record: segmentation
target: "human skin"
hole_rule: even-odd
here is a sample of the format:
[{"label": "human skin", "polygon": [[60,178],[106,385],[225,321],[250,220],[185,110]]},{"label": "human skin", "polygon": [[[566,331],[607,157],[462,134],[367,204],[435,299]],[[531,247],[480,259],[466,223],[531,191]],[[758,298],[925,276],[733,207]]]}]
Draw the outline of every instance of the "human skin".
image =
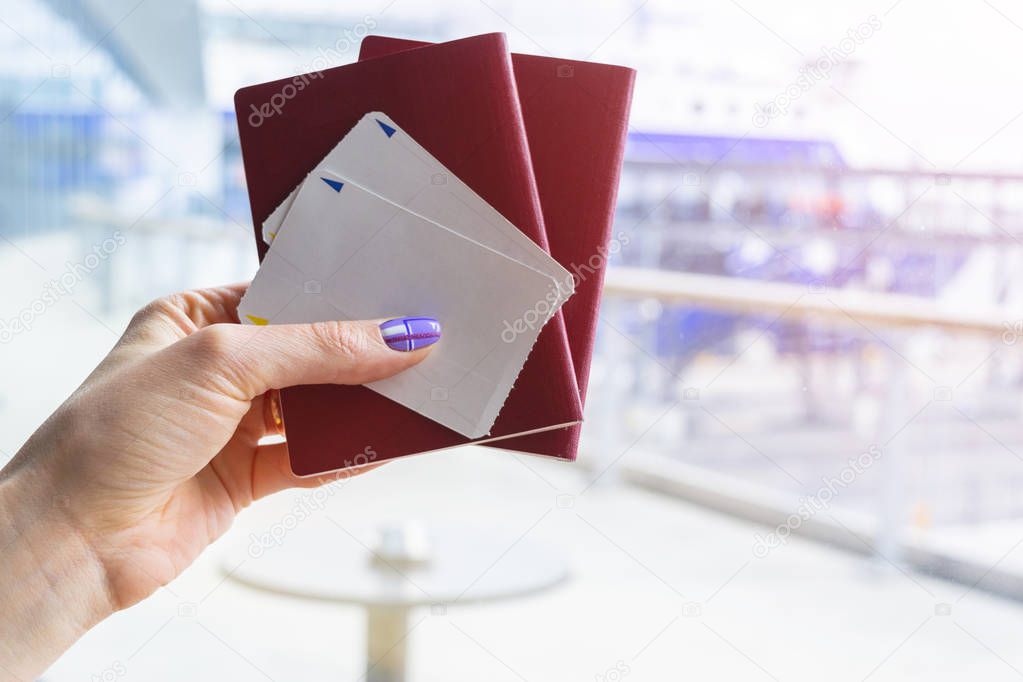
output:
[{"label": "human skin", "polygon": [[298,478],[290,472],[286,443],[259,445],[258,440],[279,428],[267,403],[279,388],[302,384],[363,384],[399,373],[425,359],[430,347],[403,353],[386,346],[377,321],[258,326],[237,325],[236,308],[246,284],[180,293],[155,301],[135,315],[121,339],[85,381],[31,437],[0,474],[0,680],[33,681],[82,634],[114,612],[135,604],[178,576],[211,543],[228,529],[237,513],[257,499],[289,487],[313,487],[329,480]]}]

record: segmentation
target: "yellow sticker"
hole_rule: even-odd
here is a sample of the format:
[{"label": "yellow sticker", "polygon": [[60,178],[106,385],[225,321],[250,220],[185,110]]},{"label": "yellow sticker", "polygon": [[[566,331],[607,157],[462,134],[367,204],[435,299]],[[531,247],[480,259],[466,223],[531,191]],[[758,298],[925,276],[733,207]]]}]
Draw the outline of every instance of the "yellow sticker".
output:
[{"label": "yellow sticker", "polygon": [[252,315],[245,315],[252,323],[256,325],[263,326],[268,325],[268,320],[264,318],[259,317]]}]

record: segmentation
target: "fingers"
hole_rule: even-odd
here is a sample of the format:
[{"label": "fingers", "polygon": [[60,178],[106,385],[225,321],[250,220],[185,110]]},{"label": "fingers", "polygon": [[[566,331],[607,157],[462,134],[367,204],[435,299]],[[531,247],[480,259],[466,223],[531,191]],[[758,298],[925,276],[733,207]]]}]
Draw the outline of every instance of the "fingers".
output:
[{"label": "fingers", "polygon": [[272,389],[253,401],[253,407],[259,409],[262,416],[264,428],[264,435],[279,435],[283,436],[285,434],[282,409],[280,399],[280,392],[276,389]]},{"label": "fingers", "polygon": [[366,473],[381,466],[387,462],[373,463],[331,474],[309,477],[298,477],[291,471],[286,443],[259,446],[253,463],[252,480],[252,495],[255,500],[288,488],[314,488],[330,484],[342,484],[348,478]]},{"label": "fingers", "polygon": [[[215,388],[240,399],[249,400],[271,389],[303,384],[362,384],[382,379],[408,369],[422,361],[430,351],[430,346],[405,351],[423,342],[425,332],[405,342],[398,341],[389,333],[386,342],[379,321],[331,321],[308,324],[257,326],[230,324],[216,324],[200,330],[167,349],[175,364],[191,374],[191,380]],[[426,339],[429,344],[439,338],[440,324],[433,321],[435,337]],[[422,325],[425,318],[405,318]],[[392,330],[391,322],[384,329]]]},{"label": "fingers", "polygon": [[238,283],[219,287],[193,290],[173,294],[154,300],[135,314],[121,340],[121,344],[155,346],[163,347],[195,332],[200,329],[213,324],[238,322],[236,310],[238,303],[248,287],[248,283]]},{"label": "fingers", "polygon": [[249,409],[239,423],[236,434],[242,433],[257,440],[267,436],[284,436],[283,412],[280,403],[279,391],[272,390],[251,400]]}]

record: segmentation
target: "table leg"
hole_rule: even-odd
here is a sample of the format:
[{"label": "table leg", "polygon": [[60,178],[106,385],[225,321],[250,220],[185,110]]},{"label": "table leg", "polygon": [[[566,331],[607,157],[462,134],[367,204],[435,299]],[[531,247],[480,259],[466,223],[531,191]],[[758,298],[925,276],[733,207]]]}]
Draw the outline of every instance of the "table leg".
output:
[{"label": "table leg", "polygon": [[383,606],[367,607],[367,661],[366,682],[405,682],[407,671],[408,609],[403,607]]},{"label": "table leg", "polygon": [[908,453],[904,445],[907,436],[899,433],[905,428],[909,413],[906,408],[909,382],[907,367],[907,361],[902,358],[909,353],[899,338],[894,342],[900,357],[889,357],[890,368],[886,377],[887,385],[884,390],[879,417],[879,426],[874,444],[884,450],[880,461],[879,472],[877,552],[889,563],[902,564],[905,539],[905,528],[908,516],[908,500],[911,493],[908,485],[906,457]]}]

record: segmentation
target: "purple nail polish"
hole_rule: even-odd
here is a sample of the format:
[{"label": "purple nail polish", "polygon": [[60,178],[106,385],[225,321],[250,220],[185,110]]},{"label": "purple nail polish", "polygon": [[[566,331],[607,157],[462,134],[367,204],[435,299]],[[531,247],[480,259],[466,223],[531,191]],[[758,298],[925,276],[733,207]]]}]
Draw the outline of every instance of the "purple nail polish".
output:
[{"label": "purple nail polish", "polygon": [[441,337],[441,325],[437,319],[430,317],[403,317],[389,320],[380,325],[381,332],[385,342],[391,349],[406,352],[420,349],[432,345]]}]

